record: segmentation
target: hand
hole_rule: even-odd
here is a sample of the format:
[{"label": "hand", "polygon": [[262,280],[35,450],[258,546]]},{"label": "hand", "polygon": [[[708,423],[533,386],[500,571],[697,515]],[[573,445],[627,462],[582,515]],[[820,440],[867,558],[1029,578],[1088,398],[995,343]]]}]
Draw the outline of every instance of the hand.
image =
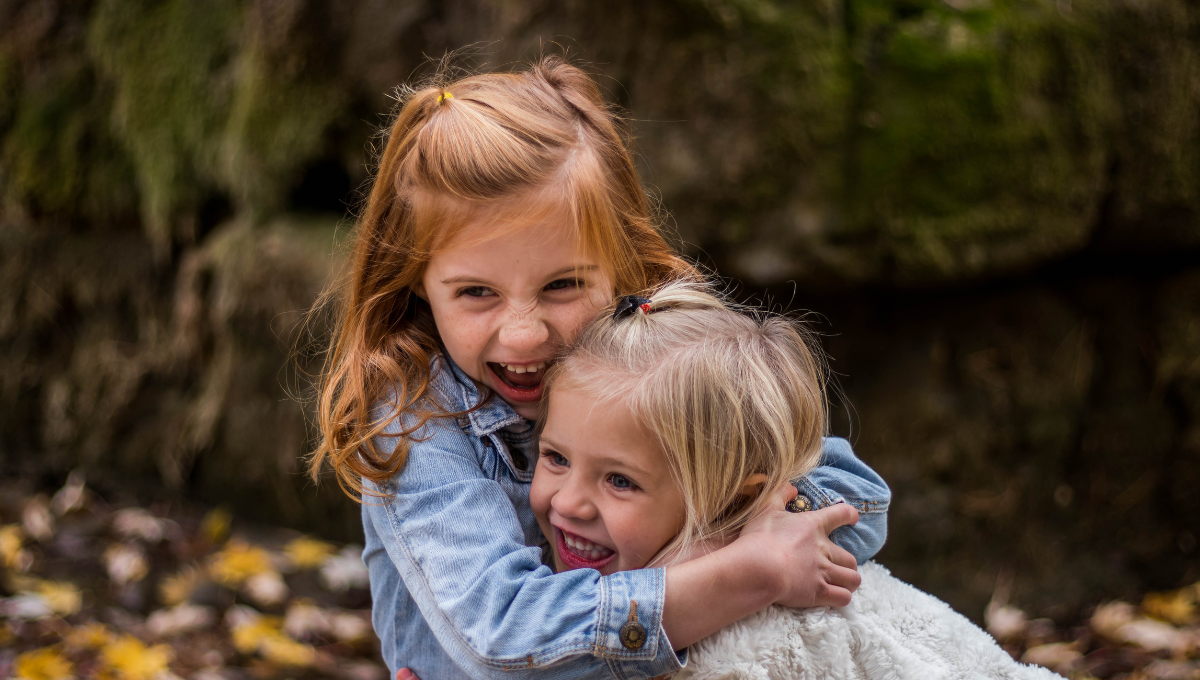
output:
[{"label": "hand", "polygon": [[851,593],[857,589],[861,581],[854,556],[829,540],[829,534],[839,526],[855,524],[858,520],[858,512],[849,504],[837,504],[820,510],[797,513],[786,512],[785,505],[799,493],[790,483],[777,490],[775,507],[749,523],[730,547],[738,547],[759,558],[758,568],[766,570],[764,574],[776,580],[778,597],[773,603],[791,607],[835,606],[844,607],[850,603]]},{"label": "hand", "polygon": [[409,669],[407,668],[403,668],[398,670],[396,674],[396,680],[419,680],[418,676]]}]

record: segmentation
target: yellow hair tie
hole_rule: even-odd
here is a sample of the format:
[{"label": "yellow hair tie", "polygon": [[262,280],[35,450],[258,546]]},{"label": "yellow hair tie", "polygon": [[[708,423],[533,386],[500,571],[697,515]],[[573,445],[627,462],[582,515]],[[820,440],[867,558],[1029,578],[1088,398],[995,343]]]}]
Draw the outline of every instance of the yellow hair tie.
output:
[{"label": "yellow hair tie", "polygon": [[452,99],[453,97],[452,93],[448,92],[444,92],[439,95],[438,100],[438,104],[442,104],[445,100]]}]

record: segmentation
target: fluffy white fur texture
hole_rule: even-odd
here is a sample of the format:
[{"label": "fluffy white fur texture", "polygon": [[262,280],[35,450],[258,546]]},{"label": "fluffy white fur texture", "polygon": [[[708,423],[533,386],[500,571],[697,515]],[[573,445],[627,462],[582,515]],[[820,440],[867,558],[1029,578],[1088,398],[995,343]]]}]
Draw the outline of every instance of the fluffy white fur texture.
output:
[{"label": "fluffy white fur texture", "polygon": [[673,677],[677,680],[745,679],[750,680],[914,680],[947,679],[1062,680],[1059,676],[1042,667],[1024,665],[1012,659],[988,634],[940,600],[894,577],[883,566],[870,562],[859,567],[863,582],[848,607],[801,609],[773,607],[742,620],[692,646],[687,667]]}]

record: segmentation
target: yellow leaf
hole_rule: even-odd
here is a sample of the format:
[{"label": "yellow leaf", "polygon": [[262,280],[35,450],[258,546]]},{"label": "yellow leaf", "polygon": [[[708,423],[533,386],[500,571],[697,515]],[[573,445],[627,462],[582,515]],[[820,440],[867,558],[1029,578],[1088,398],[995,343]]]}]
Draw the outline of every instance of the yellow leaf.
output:
[{"label": "yellow leaf", "polygon": [[1148,616],[1180,626],[1189,625],[1200,619],[1200,604],[1196,586],[1191,586],[1177,590],[1168,592],[1147,594],[1142,603],[1142,610]]},{"label": "yellow leaf", "polygon": [[170,606],[177,605],[189,599],[197,586],[199,579],[196,568],[186,567],[174,575],[163,578],[159,584],[159,597],[163,604]]},{"label": "yellow leaf", "polygon": [[100,655],[100,660],[112,676],[120,680],[150,680],[160,673],[168,670],[168,665],[173,656],[171,648],[165,644],[156,645],[148,647],[135,637],[124,635],[112,641],[104,647]]},{"label": "yellow leaf", "polygon": [[72,629],[65,637],[65,642],[68,648],[81,649],[100,649],[112,641],[113,636],[105,625],[97,622],[93,622]]},{"label": "yellow leaf", "polygon": [[335,546],[329,543],[308,537],[304,536],[292,540],[283,550],[295,567],[302,569],[319,567],[336,551]]},{"label": "yellow leaf", "polygon": [[223,550],[213,556],[209,566],[209,572],[214,580],[234,589],[252,576],[272,570],[270,555],[264,549],[237,541],[230,541]]},{"label": "yellow leaf", "polygon": [[228,537],[232,521],[232,515],[226,508],[215,508],[208,513],[202,521],[200,533],[211,542],[215,544],[221,543]]},{"label": "yellow leaf", "polygon": [[13,668],[16,680],[65,680],[74,678],[72,664],[55,649],[49,647],[23,653],[17,656]]},{"label": "yellow leaf", "polygon": [[264,658],[277,664],[295,666],[308,666],[314,663],[316,656],[315,650],[312,646],[295,641],[282,634],[278,633],[263,639],[260,645],[260,651]]},{"label": "yellow leaf", "polygon": [[279,635],[282,622],[279,617],[259,616],[235,625],[232,630],[232,640],[236,649],[243,654],[252,654],[258,651],[263,641],[270,637]]},{"label": "yellow leaf", "polygon": [[62,616],[68,616],[76,613],[82,608],[82,594],[76,586],[68,582],[43,581],[37,585],[36,591],[46,602],[52,611]]},{"label": "yellow leaf", "polygon": [[16,566],[18,561],[19,556],[22,551],[23,533],[19,525],[13,524],[0,526],[0,560],[5,567],[12,568]]}]

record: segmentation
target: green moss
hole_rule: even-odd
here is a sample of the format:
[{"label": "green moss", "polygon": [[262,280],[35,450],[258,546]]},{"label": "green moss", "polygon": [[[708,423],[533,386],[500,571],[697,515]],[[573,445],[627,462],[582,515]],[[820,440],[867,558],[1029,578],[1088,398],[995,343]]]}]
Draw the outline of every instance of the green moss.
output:
[{"label": "green moss", "polygon": [[1100,63],[1088,56],[1098,47],[1088,30],[1090,17],[1068,19],[1050,6],[1016,1],[973,4],[978,8],[961,11],[946,3],[861,0],[850,3],[854,13],[852,43],[860,94],[847,215],[849,229],[877,234],[881,254],[902,279],[929,280],[1023,266],[1082,245],[1088,237],[1104,185],[1106,139],[1111,117]]},{"label": "green moss", "polygon": [[182,210],[195,207],[213,182],[217,136],[228,99],[228,75],[224,71],[233,50],[234,29],[240,16],[240,7],[230,0],[217,0],[200,4],[179,0],[163,3],[102,0],[93,11],[88,34],[89,52],[114,91],[112,125],[130,154],[141,187],[142,214],[146,231],[160,248],[170,242],[172,218]]},{"label": "green moss", "polygon": [[306,42],[289,34],[271,35],[257,13],[236,0],[221,0],[200,4],[179,0],[163,3],[105,1],[96,6],[88,33],[89,51],[116,93],[111,121],[133,160],[142,192],[142,214],[147,231],[160,248],[170,241],[173,221],[196,210],[203,198],[219,190],[229,194],[250,214],[265,216],[280,209],[298,169],[324,148],[326,129],[343,110],[345,99],[333,78],[314,76],[304,62],[311,57]]},{"label": "green moss", "polygon": [[8,70],[4,77],[14,93],[5,103],[11,106],[11,125],[5,130],[0,156],[6,194],[12,199],[51,214],[78,214],[95,219],[108,219],[130,212],[136,202],[136,193],[129,166],[109,133],[101,112],[108,104],[102,93],[97,92],[90,71],[79,58],[51,59],[37,81],[18,84],[14,71]]}]

